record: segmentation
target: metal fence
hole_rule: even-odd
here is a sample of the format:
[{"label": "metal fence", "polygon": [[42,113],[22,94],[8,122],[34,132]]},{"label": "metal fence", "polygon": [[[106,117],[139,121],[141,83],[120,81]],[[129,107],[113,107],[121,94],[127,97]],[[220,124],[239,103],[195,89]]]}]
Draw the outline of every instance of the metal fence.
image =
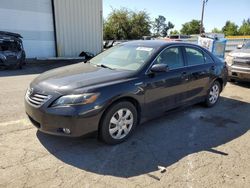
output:
[{"label": "metal fence", "polygon": [[[229,52],[238,48],[236,47],[241,44],[243,44],[247,42],[250,42],[250,38],[241,38],[233,39],[229,38],[228,40],[227,38],[226,48],[226,52]],[[187,39],[183,40],[183,41],[195,44],[199,43],[198,42],[198,37],[197,39],[195,38],[191,39]],[[128,40],[117,40],[116,43],[120,43],[130,41]]]},{"label": "metal fence", "polygon": [[[240,39],[227,39],[226,50],[226,52],[228,52],[236,49],[239,44],[244,44],[244,43],[249,41],[250,43],[250,39],[238,38]],[[192,40],[188,40],[186,41],[192,43],[197,44],[197,39],[190,39]]]}]

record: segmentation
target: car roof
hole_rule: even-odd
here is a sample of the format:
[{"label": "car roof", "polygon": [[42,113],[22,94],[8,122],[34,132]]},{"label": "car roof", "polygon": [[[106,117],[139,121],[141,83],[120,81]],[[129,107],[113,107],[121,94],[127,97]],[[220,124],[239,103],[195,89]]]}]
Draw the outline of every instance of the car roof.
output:
[{"label": "car roof", "polygon": [[20,34],[11,32],[4,31],[0,31],[0,35],[14,37],[19,38],[23,38]]},{"label": "car roof", "polygon": [[134,40],[136,41],[131,41],[123,43],[125,45],[141,46],[145,46],[154,48],[161,47],[166,47],[170,45],[190,45],[196,47],[201,47],[197,45],[192,43],[185,42],[179,41],[181,42],[177,41],[173,41],[159,40]]}]

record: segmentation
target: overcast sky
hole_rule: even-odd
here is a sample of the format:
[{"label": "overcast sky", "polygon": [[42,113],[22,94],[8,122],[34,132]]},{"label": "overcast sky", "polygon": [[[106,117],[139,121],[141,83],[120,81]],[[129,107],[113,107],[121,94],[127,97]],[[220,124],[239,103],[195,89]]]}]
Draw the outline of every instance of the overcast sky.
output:
[{"label": "overcast sky", "polygon": [[[128,8],[132,10],[145,10],[150,14],[151,18],[156,18],[159,14],[164,16],[175,25],[175,29],[180,30],[183,23],[187,22],[193,19],[197,19],[200,20],[201,14],[202,0],[103,0],[104,14],[105,19],[113,8],[118,8],[124,7]],[[215,27],[219,28],[223,27],[226,21],[229,20],[234,22],[239,25],[241,24],[243,19],[250,18],[250,0],[208,0],[205,10],[204,25],[207,32],[211,31]]]}]

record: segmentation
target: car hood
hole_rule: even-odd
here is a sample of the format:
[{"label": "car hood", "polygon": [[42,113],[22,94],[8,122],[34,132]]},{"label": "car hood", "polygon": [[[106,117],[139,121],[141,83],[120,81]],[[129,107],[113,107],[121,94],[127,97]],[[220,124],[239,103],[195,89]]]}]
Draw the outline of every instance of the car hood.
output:
[{"label": "car hood", "polygon": [[75,90],[91,86],[102,84],[109,82],[115,81],[128,78],[131,73],[130,71],[113,70],[106,68],[97,67],[88,63],[84,64],[85,63],[80,63],[68,66],[48,71],[44,73],[39,76],[31,83],[31,87],[41,91],[42,92],[54,92],[65,93],[72,92]]},{"label": "car hood", "polygon": [[240,50],[236,50],[230,53],[231,56],[235,57],[246,58],[250,58],[250,49],[238,49]]}]

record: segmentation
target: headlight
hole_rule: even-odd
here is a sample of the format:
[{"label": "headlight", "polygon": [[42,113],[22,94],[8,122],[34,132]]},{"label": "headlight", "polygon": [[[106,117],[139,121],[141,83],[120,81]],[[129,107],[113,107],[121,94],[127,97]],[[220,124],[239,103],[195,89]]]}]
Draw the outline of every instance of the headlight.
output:
[{"label": "headlight", "polygon": [[52,105],[52,107],[63,106],[68,106],[79,105],[90,104],[96,101],[99,95],[98,93],[88,93],[86,94],[82,94],[70,95],[66,95],[61,97],[55,101]]},{"label": "headlight", "polygon": [[234,57],[230,55],[228,55],[225,60],[228,65],[231,66],[233,63]]}]

